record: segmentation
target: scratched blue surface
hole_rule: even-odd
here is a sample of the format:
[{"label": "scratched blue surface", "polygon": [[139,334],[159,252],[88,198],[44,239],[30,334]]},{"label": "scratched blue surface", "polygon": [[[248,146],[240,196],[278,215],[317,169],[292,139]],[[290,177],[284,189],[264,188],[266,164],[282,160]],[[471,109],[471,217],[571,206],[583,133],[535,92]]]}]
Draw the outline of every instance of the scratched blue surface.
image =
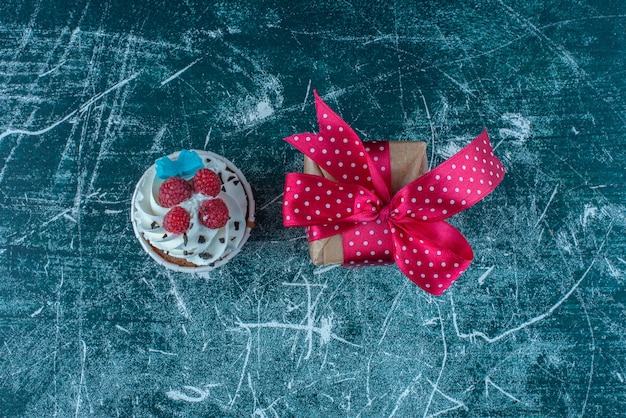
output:
[{"label": "scratched blue surface", "polygon": [[[303,2],[172,2],[75,0],[70,2],[10,1],[0,4],[0,416],[345,416],[350,417],[623,416],[626,406],[625,273],[626,67],[626,3],[617,1]],[[432,165],[455,153],[486,126],[509,175],[492,195],[450,221],[464,233],[474,248],[475,262],[442,297],[432,298],[413,285],[394,267],[354,270],[312,266],[302,230],[281,227],[281,196],[284,173],[303,169],[301,156],[280,138],[315,128],[313,88],[365,139],[426,140]],[[207,279],[164,270],[143,253],[129,223],[130,197],[138,178],[157,157],[185,148],[209,149],[237,163],[251,182],[257,199],[257,226],[243,252]]]}]

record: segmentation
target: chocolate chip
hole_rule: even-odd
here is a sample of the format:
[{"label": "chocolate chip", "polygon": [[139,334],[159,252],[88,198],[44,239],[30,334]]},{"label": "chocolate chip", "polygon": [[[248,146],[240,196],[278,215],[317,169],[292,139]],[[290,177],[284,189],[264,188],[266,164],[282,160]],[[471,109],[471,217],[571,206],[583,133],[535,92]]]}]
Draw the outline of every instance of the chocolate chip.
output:
[{"label": "chocolate chip", "polygon": [[238,231],[240,226],[240,222],[239,221],[235,221],[234,224],[235,230]]},{"label": "chocolate chip", "polygon": [[205,236],[201,235],[198,238],[198,243],[201,244],[206,242],[206,240]]},{"label": "chocolate chip", "polygon": [[226,238],[222,237],[220,239],[219,237],[219,242],[223,244],[225,243],[225,239]]},{"label": "chocolate chip", "polygon": [[233,183],[235,185],[237,185],[241,182],[239,180],[235,180]]},{"label": "chocolate chip", "polygon": [[155,221],[153,221],[151,225],[151,229],[155,229],[159,227],[159,224]]},{"label": "chocolate chip", "polygon": [[230,176],[227,181],[229,182],[237,178],[235,177],[237,176]]},{"label": "chocolate chip", "polygon": [[207,252],[204,252],[199,254],[199,256],[203,259],[207,260],[213,258],[213,255]]},{"label": "chocolate chip", "polygon": [[188,237],[186,233],[186,231],[183,235],[184,246],[187,246],[188,242]]},{"label": "chocolate chip", "polygon": [[166,234],[164,234],[162,238],[164,239],[167,238],[168,235]]}]

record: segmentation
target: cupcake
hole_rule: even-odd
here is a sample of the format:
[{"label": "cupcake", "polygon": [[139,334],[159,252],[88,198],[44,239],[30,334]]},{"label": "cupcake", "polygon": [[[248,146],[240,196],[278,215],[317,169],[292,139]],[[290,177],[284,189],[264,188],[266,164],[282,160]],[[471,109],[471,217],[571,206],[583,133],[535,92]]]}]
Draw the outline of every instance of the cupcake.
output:
[{"label": "cupcake", "polygon": [[143,247],[153,259],[166,267],[176,271],[195,273],[206,272],[224,264],[238,253],[247,240],[254,223],[254,201],[250,186],[241,172],[228,160],[209,151],[184,150],[159,159],[141,177],[132,196],[131,220],[135,234]]}]

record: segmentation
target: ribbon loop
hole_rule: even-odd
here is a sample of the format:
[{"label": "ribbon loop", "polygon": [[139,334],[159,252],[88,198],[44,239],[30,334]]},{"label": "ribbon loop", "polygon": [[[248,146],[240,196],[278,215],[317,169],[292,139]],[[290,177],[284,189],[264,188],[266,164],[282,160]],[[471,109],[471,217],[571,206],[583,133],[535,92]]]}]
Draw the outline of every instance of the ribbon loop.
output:
[{"label": "ribbon loop", "polygon": [[437,222],[435,223],[421,223],[410,230],[406,230],[398,226],[399,232],[393,235],[395,252],[395,262],[408,278],[428,292],[435,295],[441,295],[462,273],[470,264],[473,258],[473,252],[470,245],[462,234],[452,226],[445,222]]},{"label": "ribbon loop", "polygon": [[344,225],[350,226],[357,222],[365,222],[375,219],[383,204],[376,194],[357,184],[343,184],[318,176],[300,173],[289,173],[286,177],[284,192],[283,217],[285,226]]},{"label": "ribbon loop", "polygon": [[317,240],[341,234],[345,264],[351,265],[396,263],[405,275],[428,293],[439,295],[449,287],[471,263],[473,256],[471,247],[463,235],[443,220],[479,202],[500,183],[505,173],[502,164],[494,154],[486,130],[459,152],[429,172],[416,179],[391,196],[391,167],[387,167],[389,150],[385,142],[373,150],[371,145],[366,147],[351,128],[321,100],[315,91],[316,108],[320,130],[319,134],[299,134],[284,139],[315,162],[335,179],[301,173],[289,173],[286,177],[283,210],[284,226],[302,226],[307,228],[309,240]]}]

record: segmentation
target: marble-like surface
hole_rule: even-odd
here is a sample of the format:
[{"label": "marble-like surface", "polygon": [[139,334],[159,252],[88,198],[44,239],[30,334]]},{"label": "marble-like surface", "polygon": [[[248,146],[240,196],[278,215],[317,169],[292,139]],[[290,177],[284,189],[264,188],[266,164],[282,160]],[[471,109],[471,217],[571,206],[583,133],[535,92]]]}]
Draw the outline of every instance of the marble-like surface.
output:
[{"label": "marble-like surface", "polygon": [[[377,416],[546,416],[620,416],[626,407],[625,277],[626,59],[626,6],[620,2],[593,1],[325,2],[236,1],[134,2],[75,0],[70,2],[10,1],[0,4],[0,414],[4,416]],[[427,140],[431,164],[442,162],[487,127],[508,175],[497,190],[480,203],[451,219],[474,247],[475,259],[468,271],[441,297],[432,297],[415,287],[394,266],[355,270],[311,265],[303,230],[282,228],[281,197],[284,173],[303,169],[301,155],[280,139],[316,127],[312,96],[313,88],[365,139]],[[142,252],[129,222],[130,196],[140,175],[156,158],[183,148],[207,149],[223,155],[242,168],[257,195],[257,225],[242,254],[207,278],[166,271]]]}]

